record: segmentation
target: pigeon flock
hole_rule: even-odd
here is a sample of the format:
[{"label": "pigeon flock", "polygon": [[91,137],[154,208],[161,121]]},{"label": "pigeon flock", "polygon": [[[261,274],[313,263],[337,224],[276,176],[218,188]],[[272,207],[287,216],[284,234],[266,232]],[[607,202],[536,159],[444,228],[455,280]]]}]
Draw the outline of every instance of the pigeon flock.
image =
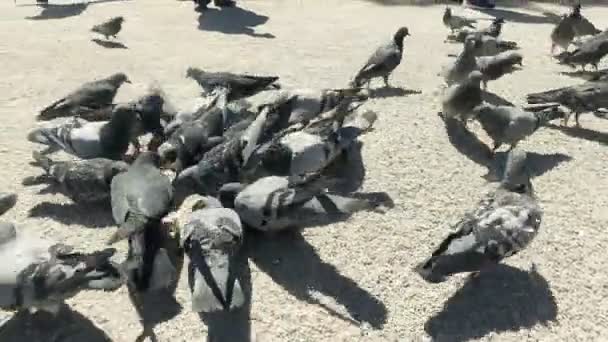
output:
[{"label": "pigeon flock", "polygon": [[[401,62],[410,30],[401,26],[386,43],[376,49],[347,86],[330,89],[283,89],[279,76],[241,74],[188,67],[184,76],[200,85],[202,98],[195,110],[178,112],[167,108],[168,99],[159,88],[129,103],[115,103],[116,93],[130,79],[122,72],[86,83],[38,112],[40,126],[27,134],[28,141],[45,149],[32,152],[33,164],[41,170],[41,177],[73,202],[109,205],[117,228],[105,246],[93,251],[76,251],[75,247],[35,237],[7,222],[0,222],[0,254],[15,262],[0,267],[0,307],[5,310],[43,310],[56,314],[65,300],[84,290],[114,291],[124,284],[143,324],[142,338],[155,334],[141,313],[145,293],[174,290],[186,255],[193,312],[229,311],[243,306],[246,300],[234,260],[252,230],[268,233],[344,221],[357,212],[370,211],[381,214],[392,207],[390,198],[339,189],[347,181],[340,176],[355,149],[360,148],[359,138],[371,130],[381,114],[361,107],[369,97],[372,80],[381,78],[385,87],[390,87],[389,78]],[[582,84],[527,94],[528,108],[486,103],[482,95],[490,82],[523,69],[523,56],[516,43],[500,39],[504,18],[494,19],[488,27],[478,28],[476,20],[453,14],[447,7],[441,20],[450,32],[446,40],[462,44],[462,52],[441,73],[447,83],[440,100],[442,120],[455,120],[465,128],[470,120],[476,120],[493,141],[492,154],[506,144],[510,149],[498,185],[454,225],[454,231],[437,244],[428,259],[420,262],[414,271],[431,284],[443,281],[453,274],[468,272],[475,274],[526,248],[538,233],[543,214],[532,184],[526,153],[516,145],[552,120],[561,119],[564,126],[573,113],[578,127],[580,114],[608,110],[608,78],[604,74]],[[599,31],[581,12],[581,5],[576,5],[558,23],[551,34],[552,50],[563,49],[555,60],[573,67],[590,65],[598,72],[598,62],[608,54],[608,31]],[[90,31],[115,40],[126,20],[118,16],[93,27]],[[0,216],[18,202],[18,194],[0,193]],[[111,246],[125,239],[129,252],[121,258]],[[49,156],[60,150],[73,157],[67,160]],[[235,2],[215,0],[217,6],[232,6]],[[203,8],[211,1],[194,1]]]}]

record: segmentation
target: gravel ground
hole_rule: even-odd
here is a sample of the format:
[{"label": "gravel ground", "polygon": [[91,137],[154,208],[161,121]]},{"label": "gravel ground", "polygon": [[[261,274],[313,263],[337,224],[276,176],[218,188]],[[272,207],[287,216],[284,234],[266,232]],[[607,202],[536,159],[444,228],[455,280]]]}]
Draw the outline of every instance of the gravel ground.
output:
[{"label": "gravel ground", "polygon": [[[16,221],[20,227],[84,249],[100,248],[114,229],[108,210],[78,206],[60,195],[40,194],[41,186],[23,187],[20,180],[41,172],[28,164],[34,146],[25,140],[26,131],[34,127],[36,111],[85,82],[119,71],[126,72],[135,84],[121,87],[117,100],[128,100],[144,92],[150,83],[158,82],[177,105],[198,95],[197,85],[183,77],[189,65],[218,70],[280,75],[285,87],[340,87],[346,84],[378,44],[387,40],[400,25],[408,26],[412,35],[406,39],[404,59],[392,78],[393,84],[423,93],[400,96],[395,91],[381,91],[365,106],[380,113],[374,130],[363,137],[363,156],[366,166],[365,191],[386,191],[394,200],[396,206],[385,214],[361,213],[343,223],[275,236],[250,235],[246,241],[252,305],[236,314],[200,317],[191,311],[184,274],[177,292],[177,303],[160,307],[165,314],[182,308],[178,315],[156,326],[158,341],[191,341],[209,337],[209,341],[420,341],[432,338],[438,341],[608,341],[608,281],[604,272],[608,229],[608,121],[588,114],[581,117],[583,128],[544,128],[519,146],[531,152],[537,176],[533,181],[545,213],[542,229],[531,247],[482,277],[475,286],[463,275],[438,285],[426,284],[410,270],[430,253],[454,221],[490,187],[483,177],[489,169],[478,153],[488,148],[475,137],[448,130],[437,116],[442,79],[436,75],[460,46],[443,43],[447,31],[440,22],[444,6],[382,6],[372,2],[311,0],[301,1],[239,1],[240,8],[221,11],[213,9],[199,17],[190,1],[98,1],[90,4],[42,9],[19,0],[17,7],[9,1],[0,2],[0,106],[0,190],[20,193],[19,204],[2,218]],[[4,341],[133,341],[141,329],[124,288],[114,293],[83,292],[68,302],[70,308],[56,322],[48,317],[14,316],[6,325]],[[554,62],[549,55],[552,16],[536,11],[511,9],[498,11],[507,19],[503,37],[521,44],[525,70],[491,83],[490,90],[498,97],[521,105],[526,93],[581,82],[579,78],[559,73],[571,70]],[[126,48],[104,48],[91,41],[90,27],[116,14],[127,18],[118,40]],[[587,7],[584,13],[602,28],[608,25],[608,7]],[[491,18],[487,13],[457,8],[472,17]],[[488,140],[474,123],[470,127],[486,145]],[[567,7],[546,7],[555,13],[564,13]]]}]

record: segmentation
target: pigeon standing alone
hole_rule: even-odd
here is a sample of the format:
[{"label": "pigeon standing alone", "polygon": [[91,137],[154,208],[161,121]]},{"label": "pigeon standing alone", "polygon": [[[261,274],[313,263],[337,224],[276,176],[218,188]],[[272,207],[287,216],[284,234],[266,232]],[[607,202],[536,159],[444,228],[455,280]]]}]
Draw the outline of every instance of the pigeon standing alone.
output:
[{"label": "pigeon standing alone", "polygon": [[45,108],[40,111],[37,120],[49,120],[60,117],[75,116],[92,111],[104,109],[111,106],[118,90],[123,83],[132,83],[124,73],[116,73],[106,78],[86,83],[76,90]]},{"label": "pigeon standing alone", "polygon": [[526,165],[526,152],[514,148],[509,154],[503,178],[497,189],[486,196],[478,205],[477,209],[469,213],[455,225],[455,231],[446,238],[432,254],[430,258],[416,267],[416,270],[426,282],[436,283],[441,282],[451,275],[464,272],[473,272],[477,274],[485,268],[496,264],[505,258],[513,255],[527,247],[537,234],[541,224],[542,212],[535,197]]},{"label": "pigeon standing alone", "polygon": [[476,20],[466,18],[461,16],[453,15],[450,7],[446,7],[443,16],[442,20],[445,26],[452,31],[452,33],[456,30],[461,29],[465,27],[475,28],[474,24],[476,23]]},{"label": "pigeon standing alone", "polygon": [[117,34],[121,31],[124,20],[123,16],[119,16],[110,19],[100,24],[93,26],[92,31],[100,34],[104,36],[106,40],[111,36],[115,38]]},{"label": "pigeon standing alone", "polygon": [[390,76],[393,71],[401,62],[403,51],[404,38],[410,35],[409,31],[407,27],[402,27],[397,30],[390,42],[378,48],[369,59],[367,62],[359,71],[352,82],[353,87],[359,88],[366,83],[369,88],[372,79],[380,77],[382,78],[386,87],[390,87],[388,81]]},{"label": "pigeon standing alone", "polygon": [[473,114],[473,109],[482,102],[482,90],[480,89],[480,85],[483,75],[477,70],[470,73],[466,81],[462,83],[453,85],[447,89],[443,96],[441,117],[445,119],[450,118],[457,117],[466,125],[467,121]]},{"label": "pigeon standing alone", "polygon": [[29,133],[27,137],[30,142],[42,144],[48,146],[44,153],[46,154],[62,150],[83,159],[104,158],[119,160],[123,158],[128,149],[130,143],[135,141],[140,132],[138,115],[133,105],[119,105],[114,109],[111,120],[103,122],[88,122],[80,119],[74,118],[53,127],[35,129]]},{"label": "pigeon standing alone", "polygon": [[189,271],[189,280],[192,296],[192,309],[196,312],[211,312],[225,310],[230,310],[243,306],[246,299],[238,277],[235,257],[239,252],[243,242],[243,230],[240,218],[234,210],[222,207],[221,203],[213,197],[204,197],[200,195],[191,195],[185,199],[177,212],[169,215],[166,220],[179,227],[180,235],[180,243],[190,260]]}]

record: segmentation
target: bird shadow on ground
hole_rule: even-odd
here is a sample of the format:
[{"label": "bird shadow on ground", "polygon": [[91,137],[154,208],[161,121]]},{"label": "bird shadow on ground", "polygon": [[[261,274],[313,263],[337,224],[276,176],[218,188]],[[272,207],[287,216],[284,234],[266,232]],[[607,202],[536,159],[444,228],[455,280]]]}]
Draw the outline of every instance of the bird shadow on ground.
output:
[{"label": "bird shadow on ground", "polygon": [[95,38],[96,39],[91,39],[91,41],[102,47],[112,49],[128,49],[128,47],[122,43],[113,41],[105,40],[103,40]]},{"label": "bird shadow on ground", "polygon": [[[339,273],[336,267],[323,261],[313,248],[298,231],[286,231],[270,237],[266,234],[253,231],[248,237],[247,249],[249,257],[261,270],[267,274],[278,284],[283,287],[291,294],[300,300],[321,306],[331,315],[356,325],[367,323],[378,330],[383,327],[387,320],[387,308],[380,300],[358,286],[355,281]],[[330,302],[324,296],[331,297],[336,304]]]},{"label": "bird shadow on ground", "polygon": [[323,174],[330,178],[340,180],[334,184],[331,184],[328,190],[333,193],[342,194],[348,194],[360,189],[363,184],[365,178],[366,172],[365,166],[361,152],[361,150],[363,143],[358,141],[346,150],[333,162],[325,170]]},{"label": "bird shadow on ground", "polygon": [[561,75],[563,75],[571,77],[576,77],[581,78],[587,81],[593,81],[598,80],[603,77],[608,76],[608,69],[601,69],[603,70],[594,71],[580,70],[572,71],[560,72]]},{"label": "bird shadow on ground", "polygon": [[478,11],[496,18],[502,18],[509,22],[514,22],[532,24],[548,24],[552,23],[555,24],[559,22],[561,18],[557,14],[549,12],[541,12],[540,15],[531,14],[505,9],[498,9],[496,8],[492,9],[477,7],[471,7],[471,9]]},{"label": "bird shadow on ground", "polygon": [[269,16],[259,15],[252,11],[236,7],[223,7],[220,9],[208,8],[201,13],[198,20],[199,24],[199,30],[220,32],[226,34],[241,34],[259,38],[275,38],[274,34],[266,33],[258,33],[254,28],[268,22]]},{"label": "bird shadow on ground", "polygon": [[[491,148],[484,143],[472,132],[467,129],[459,120],[452,118],[444,119],[449,141],[456,149],[456,150],[475,163],[487,169],[487,174],[482,177],[488,181],[499,181],[504,171],[504,167],[506,163],[507,152],[498,152],[493,156]],[[547,154],[541,154],[534,152],[527,152],[527,164],[532,177],[537,177],[542,175],[556,167],[562,163],[572,160],[572,157],[561,153]]]},{"label": "bird shadow on ground", "polygon": [[143,341],[147,338],[152,341],[156,341],[156,337],[153,330],[155,326],[161,323],[166,322],[177,316],[182,310],[182,306],[176,301],[174,294],[174,290],[158,290],[141,294],[140,309],[137,310],[142,322],[149,330],[144,329],[137,339],[136,341]]},{"label": "bird shadow on ground", "polygon": [[79,3],[65,4],[30,4],[16,5],[20,7],[25,6],[36,6],[42,8],[42,10],[38,15],[34,16],[26,17],[26,19],[33,20],[61,19],[79,15],[83,13],[87,9],[89,5],[99,3],[111,2],[120,1],[130,1],[128,0],[98,0],[94,1],[84,2]]},{"label": "bird shadow on ground", "polygon": [[413,94],[421,94],[422,92],[418,90],[408,89],[397,87],[384,87],[380,88],[369,89],[369,98],[385,98],[405,96]]},{"label": "bird shadow on ground", "polygon": [[597,142],[604,145],[608,145],[608,134],[606,133],[596,131],[581,127],[577,127],[575,126],[571,127],[561,126],[551,124],[546,127],[553,129],[558,130],[567,135],[573,137]]},{"label": "bird shadow on ground", "polygon": [[486,90],[482,90],[482,100],[486,102],[496,106],[515,106],[513,103],[500,96],[496,94]]},{"label": "bird shadow on ground", "polygon": [[205,323],[208,328],[207,337],[208,342],[220,341],[247,342],[251,341],[251,327],[250,320],[252,291],[251,272],[245,251],[241,251],[237,257],[235,263],[237,267],[235,273],[238,278],[245,297],[245,302],[243,306],[229,311],[221,311],[210,313],[200,313],[198,317]]},{"label": "bird shadow on ground", "polygon": [[56,316],[52,314],[42,311],[32,314],[24,310],[13,315],[8,321],[4,322],[0,328],[0,340],[4,342],[16,342],[20,341],[37,342],[56,341],[75,342],[79,341],[102,342],[107,342],[111,341],[110,337],[87,318],[81,314],[64,305]]},{"label": "bird shadow on ground", "polygon": [[478,279],[469,279],[445,304],[443,310],[428,320],[425,325],[425,331],[437,341],[453,341],[457,342],[480,338],[492,332],[516,331],[523,328],[531,328],[538,324],[545,325],[557,319],[558,307],[547,280],[534,269],[529,272],[520,270],[506,265],[498,265],[495,269],[482,272]]},{"label": "bird shadow on ground", "polygon": [[93,204],[80,204],[72,203],[64,204],[43,202],[36,205],[29,210],[29,217],[50,219],[66,225],[73,225],[71,224],[81,225],[88,228],[103,228],[115,225],[109,204],[105,205],[101,204],[97,205]]}]

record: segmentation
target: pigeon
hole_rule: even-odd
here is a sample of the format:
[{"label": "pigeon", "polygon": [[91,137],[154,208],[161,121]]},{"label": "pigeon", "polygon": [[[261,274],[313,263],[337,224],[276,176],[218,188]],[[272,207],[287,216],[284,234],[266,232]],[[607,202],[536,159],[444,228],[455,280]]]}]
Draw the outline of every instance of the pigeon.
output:
[{"label": "pigeon", "polygon": [[390,86],[388,82],[390,75],[401,62],[403,51],[403,46],[404,38],[410,35],[409,31],[407,27],[402,27],[397,30],[390,42],[378,48],[372,55],[364,66],[358,72],[351,84],[352,87],[358,88],[367,83],[368,88],[373,78],[382,78],[386,87]]},{"label": "pigeon", "polygon": [[502,27],[505,22],[504,18],[497,17],[499,18],[495,18],[489,26],[479,31],[480,34],[490,36],[496,38],[500,35],[502,31]]},{"label": "pigeon", "polygon": [[578,3],[574,5],[572,11],[569,16],[573,21],[573,27],[576,37],[599,34],[601,31],[594,26],[588,19],[581,14],[581,5],[582,4]]},{"label": "pigeon", "polygon": [[270,176],[262,178],[249,185],[245,185],[241,183],[228,183],[221,188],[219,194],[220,200],[225,207],[233,207],[240,217],[243,223],[254,229],[266,232],[276,232],[292,227],[305,227],[319,225],[346,219],[355,212],[363,210],[374,210],[390,201],[385,198],[347,197],[325,193],[325,188],[336,181],[316,174],[311,174],[304,178],[300,177],[296,179],[289,177]]},{"label": "pigeon", "polygon": [[139,118],[133,105],[120,105],[115,108],[110,121],[94,122],[87,122],[81,119],[73,118],[68,121],[52,127],[35,129],[28,134],[27,139],[31,142],[49,146],[44,153],[46,154],[62,150],[82,159],[103,158],[118,160],[122,159],[131,142],[135,142],[140,129]]},{"label": "pigeon", "polygon": [[446,27],[452,31],[452,34],[456,30],[466,27],[475,28],[474,23],[475,25],[476,21],[471,19],[466,18],[461,16],[453,15],[450,7],[446,7],[443,17],[443,22]]},{"label": "pigeon", "polygon": [[289,120],[290,124],[301,122],[309,121],[322,113],[332,110],[340,103],[347,98],[352,98],[356,100],[363,101],[367,100],[368,96],[363,93],[360,88],[352,88],[332,89],[296,89],[290,93],[296,96]]},{"label": "pigeon", "polygon": [[94,26],[90,31],[98,33],[104,36],[106,40],[111,36],[115,38],[117,34],[121,31],[124,20],[123,16],[119,16],[110,19],[100,24]]},{"label": "pigeon", "polygon": [[493,153],[503,144],[510,144],[510,151],[517,146],[518,142],[529,136],[549,121],[557,118],[554,112],[529,112],[517,107],[507,106],[496,106],[484,103],[478,106],[474,109],[475,118],[479,121],[482,127],[494,142]]},{"label": "pigeon", "polygon": [[104,79],[94,81],[86,83],[76,90],[65,97],[58,100],[49,106],[41,110],[36,120],[46,121],[60,117],[75,116],[106,109],[111,106],[118,90],[123,83],[131,83],[127,76],[123,73],[116,73]]},{"label": "pigeon", "polygon": [[180,235],[180,243],[190,260],[189,271],[189,280],[192,296],[192,308],[194,312],[214,312],[242,307],[245,301],[245,296],[235,269],[235,257],[241,249],[244,237],[240,219],[234,209],[224,208],[218,200],[212,197],[204,197],[200,195],[190,195],[182,204],[177,212],[171,214],[166,218],[179,227]]},{"label": "pigeon", "polygon": [[0,308],[17,311],[26,309],[41,310],[57,314],[64,301],[74,296],[82,290],[97,290],[112,291],[118,289],[123,284],[119,268],[109,260],[114,254],[116,250],[110,248],[90,253],[73,252],[72,247],[53,243],[15,230],[14,226],[4,224],[0,226],[2,239],[0,243],[0,257],[11,262],[0,267]]},{"label": "pigeon", "polygon": [[205,93],[211,93],[218,88],[225,88],[228,92],[228,101],[236,100],[245,97],[253,95],[265,89],[272,88],[281,88],[277,83],[279,76],[257,76],[241,74],[236,74],[228,72],[207,72],[201,69],[193,67],[189,67],[186,73],[186,77],[194,79],[203,89]]},{"label": "pigeon", "polygon": [[460,83],[467,80],[470,73],[478,68],[475,57],[475,50],[476,44],[475,40],[471,38],[465,42],[463,50],[460,54],[456,59],[453,65],[446,71],[445,76],[445,80],[448,85],[452,85],[456,83]]},{"label": "pigeon", "polygon": [[327,122],[329,130],[325,131],[312,122],[302,129],[284,134],[280,134],[274,139],[256,149],[241,171],[241,181],[250,182],[266,176],[290,176],[295,177],[322,171],[346,150],[356,143],[358,137],[372,127],[377,118],[377,114],[371,111],[366,111],[347,123],[341,124],[340,128],[334,129],[331,121]]},{"label": "pigeon", "polygon": [[111,193],[112,211],[114,219],[120,226],[107,243],[112,244],[143,231],[150,226],[159,225],[160,221],[170,210],[172,204],[173,194],[171,183],[167,177],[162,174],[159,168],[160,164],[160,158],[156,153],[148,151],[140,154],[126,172],[116,175],[111,181]]},{"label": "pigeon", "polygon": [[581,65],[583,71],[585,70],[585,66],[589,64],[593,66],[597,73],[598,69],[598,62],[608,54],[608,39],[604,40],[592,40],[579,45],[578,48],[571,52],[566,52],[558,57],[561,63],[567,64],[574,68],[577,65]]},{"label": "pigeon", "polygon": [[18,198],[17,194],[13,193],[5,192],[0,192],[0,215],[2,215],[15,206]]},{"label": "pigeon", "polygon": [[502,52],[519,49],[516,42],[504,40],[499,38],[495,38],[491,36],[485,35],[481,35],[476,41],[475,56],[479,57],[484,56],[494,56]]},{"label": "pigeon", "polygon": [[173,185],[181,191],[195,188],[198,192],[211,195],[215,194],[223,184],[238,181],[241,169],[247,162],[257,147],[271,140],[274,135],[288,127],[290,112],[294,98],[292,97],[282,102],[263,107],[258,115],[247,129],[236,134],[231,138],[214,147],[206,153],[199,163],[184,170],[177,176]]},{"label": "pigeon", "polygon": [[[218,7],[234,7],[236,3],[234,0],[214,0],[214,5]],[[197,5],[197,10],[200,11],[206,10],[211,0],[193,0]]]},{"label": "pigeon", "polygon": [[568,16],[563,16],[559,22],[555,27],[551,33],[552,46],[551,47],[551,54],[554,55],[555,47],[558,46],[565,51],[567,51],[569,46],[572,42],[575,36],[574,26],[573,19]]},{"label": "pigeon", "polygon": [[85,160],[63,161],[55,161],[48,157],[43,155],[38,152],[33,152],[33,157],[37,165],[42,168],[51,179],[60,186],[60,192],[76,203],[110,203],[110,188],[112,180],[117,174],[127,171],[129,165],[124,162],[101,158],[96,158]]},{"label": "pigeon", "polygon": [[473,115],[473,108],[482,103],[482,92],[480,88],[480,83],[483,76],[480,71],[472,71],[469,75],[467,80],[462,83],[453,85],[448,88],[444,94],[442,102],[442,110],[441,115],[444,119],[449,118],[458,117],[466,126],[467,119]]},{"label": "pigeon", "polygon": [[590,81],[577,85],[555,89],[537,93],[532,93],[527,95],[527,102],[531,104],[545,104],[554,103],[562,105],[566,107],[571,111],[568,115],[564,116],[563,125],[567,125],[570,116],[573,112],[575,115],[576,125],[580,127],[579,116],[585,112],[597,112],[602,108],[608,108],[608,79],[600,79],[595,81]]},{"label": "pigeon", "polygon": [[484,90],[487,89],[487,85],[488,81],[495,80],[506,74],[511,73],[515,70],[514,66],[518,63],[522,67],[523,59],[521,54],[511,51],[506,51],[494,56],[478,57],[476,61],[479,70],[482,74],[482,79]]},{"label": "pigeon", "polygon": [[468,213],[453,227],[455,231],[446,238],[433,253],[431,257],[416,267],[416,271],[426,282],[437,283],[445,281],[448,276],[458,273],[467,272],[481,272],[484,268],[497,264],[505,258],[514,255],[527,247],[537,234],[541,224],[542,211],[534,195],[529,173],[526,167],[526,152],[515,148],[508,155],[506,168],[502,181],[496,190],[488,194],[478,205],[477,209]]}]

